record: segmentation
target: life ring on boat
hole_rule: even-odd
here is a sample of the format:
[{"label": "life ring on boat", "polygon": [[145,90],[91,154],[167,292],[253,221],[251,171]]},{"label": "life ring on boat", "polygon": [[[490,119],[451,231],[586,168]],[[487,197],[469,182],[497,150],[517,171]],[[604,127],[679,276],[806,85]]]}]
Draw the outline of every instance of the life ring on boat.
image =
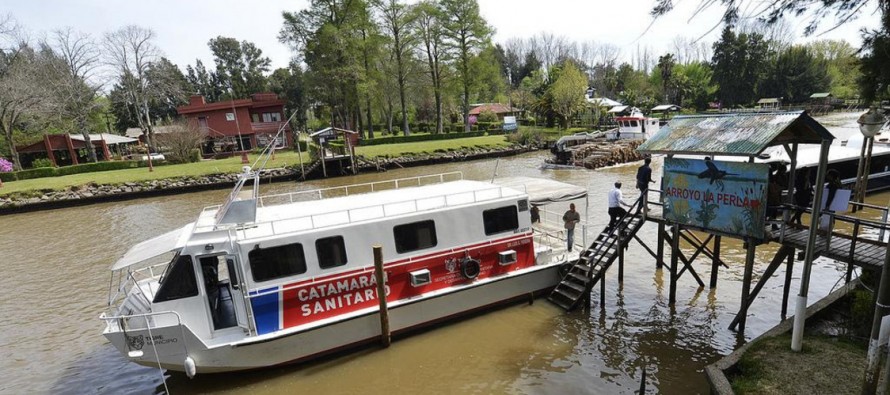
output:
[{"label": "life ring on boat", "polygon": [[469,257],[465,257],[461,262],[461,273],[465,278],[470,279],[475,279],[479,275],[481,270],[480,263],[478,260]]}]

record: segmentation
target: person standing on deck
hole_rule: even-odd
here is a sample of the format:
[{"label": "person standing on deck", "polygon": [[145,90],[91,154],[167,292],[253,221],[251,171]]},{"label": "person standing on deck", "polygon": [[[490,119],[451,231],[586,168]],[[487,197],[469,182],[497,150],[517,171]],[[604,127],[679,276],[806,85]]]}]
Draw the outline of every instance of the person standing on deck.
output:
[{"label": "person standing on deck", "polygon": [[639,167],[636,176],[636,188],[640,190],[642,195],[645,195],[648,189],[648,184],[656,182],[652,178],[652,170],[650,166],[651,162],[651,158],[647,157],[644,161],[643,165]]},{"label": "person standing on deck", "polygon": [[794,181],[795,185],[793,197],[795,206],[795,213],[791,219],[792,224],[802,225],[801,217],[807,207],[809,207],[813,196],[813,189],[812,182],[810,179],[810,168],[804,168],[799,175],[796,176]]},{"label": "person standing on deck", "polygon": [[608,193],[608,212],[610,216],[610,221],[607,229],[611,230],[627,212],[621,206],[631,207],[630,205],[623,200],[623,196],[620,190],[622,183],[619,181],[614,183],[614,188]]},{"label": "person standing on deck", "polygon": [[573,248],[573,238],[575,225],[580,222],[580,215],[575,209],[574,203],[570,203],[569,210],[564,213],[563,219],[565,226],[567,237],[567,249],[570,253]]}]

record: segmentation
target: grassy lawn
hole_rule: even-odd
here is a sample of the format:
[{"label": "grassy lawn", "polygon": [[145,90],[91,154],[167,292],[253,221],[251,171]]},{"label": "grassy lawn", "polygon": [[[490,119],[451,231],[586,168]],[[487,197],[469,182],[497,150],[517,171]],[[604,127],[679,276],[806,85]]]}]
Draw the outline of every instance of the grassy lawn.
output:
[{"label": "grassy lawn", "polygon": [[[242,165],[240,156],[223,159],[202,161],[195,163],[159,166],[155,167],[153,172],[149,172],[147,168],[140,168],[76,174],[58,177],[48,177],[10,182],[6,182],[0,190],[0,196],[20,192],[35,190],[62,190],[71,186],[82,185],[90,183],[105,184],[114,184],[190,176],[200,176],[212,174],[241,172]],[[297,152],[288,151],[276,153],[275,160],[268,161],[267,168],[276,168],[299,163]],[[251,165],[256,159],[258,155],[249,155]],[[303,160],[308,162],[309,154],[303,153]]]},{"label": "grassy lawn", "polygon": [[492,136],[487,136],[442,140],[427,141],[395,144],[386,144],[357,147],[356,154],[371,158],[375,156],[388,156],[393,157],[408,154],[441,152],[451,150],[456,150],[465,147],[492,147],[490,148],[502,147],[510,145],[506,140],[505,136],[501,135],[496,135]]},{"label": "grassy lawn", "polygon": [[790,335],[785,334],[777,337],[762,340],[755,344],[745,353],[736,366],[737,372],[728,376],[736,394],[858,394],[865,366],[866,352],[864,346],[824,336],[807,335],[802,352],[793,352],[790,348]]},{"label": "grassy lawn", "polygon": [[[240,156],[224,159],[203,161],[195,163],[170,165],[156,167],[152,173],[146,168],[141,168],[76,174],[66,176],[41,178],[10,182],[6,182],[0,190],[0,196],[29,191],[54,190],[63,190],[69,187],[91,183],[104,184],[114,184],[190,176],[200,176],[212,174],[240,172],[242,166]],[[503,147],[509,145],[503,135],[456,139],[357,147],[356,153],[367,157],[382,156],[397,156],[405,154],[428,153],[459,149],[463,147]],[[292,151],[278,152],[274,161],[267,162],[266,168],[275,168],[298,164],[299,160],[297,153]],[[309,162],[309,155],[303,152],[303,162]],[[251,165],[256,159],[258,155],[249,155]]]}]

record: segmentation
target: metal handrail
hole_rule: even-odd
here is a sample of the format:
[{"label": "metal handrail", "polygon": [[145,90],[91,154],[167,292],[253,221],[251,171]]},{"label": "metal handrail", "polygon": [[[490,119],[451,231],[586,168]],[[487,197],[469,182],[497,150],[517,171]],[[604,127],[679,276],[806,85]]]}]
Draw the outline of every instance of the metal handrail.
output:
[{"label": "metal handrail", "polygon": [[258,204],[262,207],[266,206],[264,200],[274,198],[289,197],[289,202],[294,202],[293,196],[306,195],[310,196],[317,195],[319,199],[324,198],[324,193],[329,191],[340,190],[344,191],[346,196],[350,196],[349,189],[351,188],[370,187],[370,192],[375,192],[375,185],[394,184],[396,189],[400,188],[399,182],[412,181],[417,181],[416,185],[412,184],[411,186],[420,186],[421,180],[438,178],[438,183],[444,183],[447,176],[457,175],[459,180],[463,180],[463,173],[460,171],[452,172],[387,180],[365,183],[361,183],[304,191],[289,192],[280,194],[265,195],[258,197]]},{"label": "metal handrail", "polygon": [[[428,209],[436,209],[446,207],[457,207],[463,205],[498,199],[505,198],[504,191],[511,188],[496,186],[495,187],[472,191],[449,193],[414,199],[408,199],[386,203],[333,211],[260,222],[255,222],[237,230],[247,233],[246,229],[256,229],[268,224],[272,231],[271,236],[280,234],[275,227],[275,223],[292,222],[309,219],[309,228],[302,228],[299,230],[311,230],[329,226],[333,226],[353,223],[353,211],[380,209],[381,215],[366,218],[362,220],[383,218],[410,213],[421,212],[418,202],[442,199],[442,204]],[[320,226],[316,223],[316,217],[336,215],[346,213],[346,221]],[[472,194],[472,201],[458,204],[450,203],[449,198],[468,194]],[[414,204],[408,211],[401,210],[395,213],[388,213],[386,208],[407,203]],[[497,195],[486,199],[481,199],[478,194],[489,191],[498,191]]]}]

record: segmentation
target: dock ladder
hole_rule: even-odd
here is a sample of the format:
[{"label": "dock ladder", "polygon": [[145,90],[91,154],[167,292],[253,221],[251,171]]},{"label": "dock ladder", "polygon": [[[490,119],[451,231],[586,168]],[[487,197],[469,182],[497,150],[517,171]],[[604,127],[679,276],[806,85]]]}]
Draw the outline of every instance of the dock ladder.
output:
[{"label": "dock ladder", "polygon": [[[618,256],[619,248],[626,246],[628,241],[635,235],[642,226],[645,220],[641,214],[642,198],[639,198],[630,208],[615,227],[609,230],[608,225],[591,245],[582,252],[558,285],[553,290],[548,298],[548,300],[570,312],[577,307],[579,303],[589,297],[592,289],[602,278]],[[619,244],[619,236],[623,242]]]}]

